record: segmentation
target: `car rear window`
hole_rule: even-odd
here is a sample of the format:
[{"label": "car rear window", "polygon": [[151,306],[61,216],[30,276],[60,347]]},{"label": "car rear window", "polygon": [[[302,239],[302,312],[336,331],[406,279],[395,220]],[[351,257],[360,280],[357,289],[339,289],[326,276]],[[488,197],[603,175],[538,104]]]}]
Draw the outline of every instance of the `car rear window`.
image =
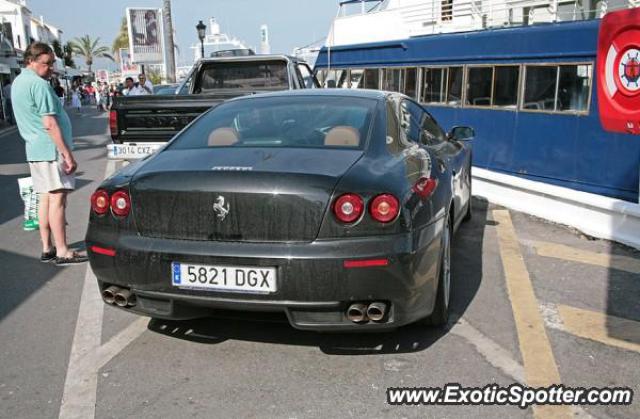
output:
[{"label": "car rear window", "polygon": [[289,83],[287,69],[287,63],[284,61],[263,61],[259,62],[232,62],[210,63],[205,64],[201,73],[199,79],[196,83],[197,88],[195,93],[202,93],[211,92],[220,89],[238,89],[271,88],[280,90],[289,88]]},{"label": "car rear window", "polygon": [[183,132],[173,141],[169,148],[178,149],[220,147],[318,147],[360,149],[364,147],[377,101],[373,99],[332,96],[278,96],[276,97],[248,98],[227,102],[209,111]]}]

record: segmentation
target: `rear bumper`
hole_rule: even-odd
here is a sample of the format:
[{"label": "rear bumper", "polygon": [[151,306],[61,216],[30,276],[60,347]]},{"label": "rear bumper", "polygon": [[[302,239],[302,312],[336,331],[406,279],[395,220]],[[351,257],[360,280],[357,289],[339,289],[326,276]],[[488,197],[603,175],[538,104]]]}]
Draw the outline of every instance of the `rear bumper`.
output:
[{"label": "rear bumper", "polygon": [[[153,317],[168,319],[188,319],[215,315],[217,310],[236,310],[262,313],[283,312],[293,327],[309,330],[373,330],[392,329],[428,316],[432,311],[435,297],[440,249],[440,224],[435,222],[419,233],[333,240],[319,240],[309,243],[261,243],[188,241],[147,238],[104,230],[90,226],[86,239],[91,266],[102,290],[111,285],[130,289],[135,296],[135,305],[127,307],[126,310]],[[171,265],[173,261],[193,264],[276,267],[278,291],[267,295],[214,291],[191,290],[174,287],[171,281]],[[377,322],[352,323],[346,316],[347,307],[356,302],[367,304],[374,301],[385,302],[389,308],[384,320]],[[344,260],[388,258],[388,265],[359,268],[344,268]],[[93,245],[115,249],[116,256],[100,255],[90,250]]]}]

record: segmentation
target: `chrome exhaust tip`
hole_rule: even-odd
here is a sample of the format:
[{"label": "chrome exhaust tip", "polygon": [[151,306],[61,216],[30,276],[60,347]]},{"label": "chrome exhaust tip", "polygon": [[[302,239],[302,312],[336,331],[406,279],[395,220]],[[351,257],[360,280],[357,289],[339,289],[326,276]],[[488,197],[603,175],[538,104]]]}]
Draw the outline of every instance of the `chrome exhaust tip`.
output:
[{"label": "chrome exhaust tip", "polygon": [[115,304],[120,307],[124,307],[131,306],[135,305],[135,297],[130,290],[125,289],[121,289],[118,293],[115,294]]},{"label": "chrome exhaust tip", "polygon": [[349,306],[347,313],[347,318],[354,323],[358,323],[363,322],[367,320],[366,312],[367,306],[364,304],[357,303]]},{"label": "chrome exhaust tip", "polygon": [[387,308],[387,304],[382,302],[373,302],[367,307],[366,314],[369,319],[373,321],[381,321],[384,317],[386,313]]},{"label": "chrome exhaust tip", "polygon": [[109,287],[104,290],[103,289],[102,296],[104,301],[109,304],[113,304],[115,301],[115,296],[120,290],[121,289],[116,286],[109,286]]}]

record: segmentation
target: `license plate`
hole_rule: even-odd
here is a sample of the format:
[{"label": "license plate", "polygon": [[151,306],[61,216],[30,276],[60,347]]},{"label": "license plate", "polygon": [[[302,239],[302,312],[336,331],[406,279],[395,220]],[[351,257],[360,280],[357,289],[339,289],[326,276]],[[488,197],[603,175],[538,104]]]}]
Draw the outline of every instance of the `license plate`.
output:
[{"label": "license plate", "polygon": [[172,262],[172,283],[174,287],[197,289],[204,289],[224,291],[233,291],[251,293],[272,293],[276,291],[276,267],[244,267],[213,265],[201,265]]},{"label": "license plate", "polygon": [[156,152],[161,147],[167,143],[125,143],[121,144],[107,144],[107,158],[113,160],[140,159]]}]

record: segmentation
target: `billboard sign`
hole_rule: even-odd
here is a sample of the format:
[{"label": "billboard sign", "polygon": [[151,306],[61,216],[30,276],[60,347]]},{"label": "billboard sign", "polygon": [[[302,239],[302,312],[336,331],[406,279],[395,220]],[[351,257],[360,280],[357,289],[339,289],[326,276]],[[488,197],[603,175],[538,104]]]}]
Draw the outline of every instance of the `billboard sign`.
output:
[{"label": "billboard sign", "polygon": [[131,55],[128,48],[124,48],[119,49],[120,66],[122,75],[125,76],[133,75],[137,76],[140,72],[140,66],[133,63],[131,59]]},{"label": "billboard sign", "polygon": [[109,82],[109,75],[108,71],[104,69],[99,69],[101,70],[96,70],[95,75],[96,73],[96,80],[100,82]]},{"label": "billboard sign", "polygon": [[137,64],[154,64],[163,62],[162,34],[161,27],[161,10],[152,8],[126,8],[130,50],[131,56],[131,62]]}]

